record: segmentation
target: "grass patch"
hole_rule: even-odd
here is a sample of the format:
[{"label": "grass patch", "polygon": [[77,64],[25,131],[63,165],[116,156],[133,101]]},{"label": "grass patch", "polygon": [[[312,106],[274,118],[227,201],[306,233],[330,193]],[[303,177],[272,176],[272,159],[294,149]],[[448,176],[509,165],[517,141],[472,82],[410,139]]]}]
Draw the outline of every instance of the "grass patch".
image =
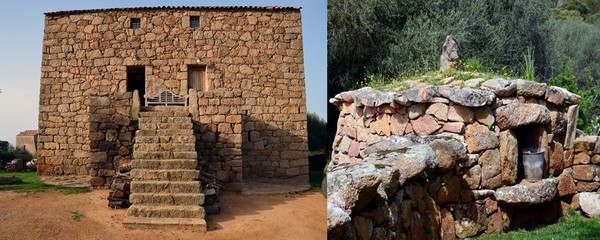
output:
[{"label": "grass patch", "polygon": [[84,215],[76,211],[71,211],[71,219],[75,221],[79,222]]},{"label": "grass patch", "polygon": [[11,190],[15,192],[29,192],[52,191],[57,191],[61,192],[66,195],[71,194],[83,193],[91,191],[86,187],[66,187],[51,185],[40,182],[37,178],[37,173],[32,171],[24,172],[12,172],[0,171],[0,176],[6,177],[15,176],[21,179],[24,182],[19,184],[5,185],[0,185],[0,190]]},{"label": "grass patch", "polygon": [[471,239],[484,240],[501,240],[499,239],[532,240],[546,239],[548,240],[571,239],[597,239],[600,235],[600,218],[586,218],[574,212],[571,212],[559,220],[558,223],[551,225],[528,230],[522,230],[499,234],[495,234]]},{"label": "grass patch", "polygon": [[312,188],[313,187],[321,187],[321,184],[324,177],[324,175],[323,171],[310,171],[309,174],[309,182]]}]

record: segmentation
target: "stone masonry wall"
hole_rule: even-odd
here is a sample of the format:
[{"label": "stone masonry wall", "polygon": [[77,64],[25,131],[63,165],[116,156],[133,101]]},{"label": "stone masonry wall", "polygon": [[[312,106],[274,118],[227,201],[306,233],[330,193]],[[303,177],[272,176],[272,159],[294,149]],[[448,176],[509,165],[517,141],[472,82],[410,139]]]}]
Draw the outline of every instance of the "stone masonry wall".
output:
[{"label": "stone masonry wall", "polygon": [[[252,139],[250,144],[243,144],[243,160],[249,162],[246,177],[278,177],[307,176],[308,170],[304,71],[300,11],[296,8],[260,7],[217,7],[159,8],[110,9],[46,13],[43,46],[40,104],[40,174],[89,174],[88,169],[65,171],[55,166],[87,161],[90,151],[89,128],[90,120],[87,115],[90,95],[127,92],[127,66],[145,66],[146,94],[155,94],[162,89],[171,89],[180,94],[187,94],[187,66],[205,65],[209,92],[239,91],[234,100],[239,107],[237,114],[244,115],[242,135],[246,136],[253,135],[261,137]],[[200,26],[194,29],[189,26],[189,16],[200,16]],[[142,26],[138,29],[130,29],[130,18],[140,18]],[[240,179],[239,170],[226,178]],[[219,100],[207,96],[206,100],[215,102]],[[200,117],[207,117],[200,107]],[[237,160],[237,152],[230,157]]]},{"label": "stone masonry wall", "polygon": [[[456,85],[434,86],[419,86],[402,93],[381,92],[367,88],[338,94],[329,101],[341,108],[331,160],[328,166],[328,217],[330,238],[338,238],[419,239],[423,237],[433,239],[454,239],[507,230],[542,222],[548,223],[571,208],[578,208],[577,192],[597,191],[599,186],[596,166],[593,161],[598,137],[575,138],[579,96],[560,88],[523,80],[473,79]],[[532,147],[544,151],[545,161],[542,181],[532,182],[523,179],[520,150]],[[411,153],[413,145],[424,145],[421,150]],[[341,175],[352,175],[353,179],[347,183]],[[380,200],[389,203],[382,206]],[[345,214],[351,217],[349,223]]]}]

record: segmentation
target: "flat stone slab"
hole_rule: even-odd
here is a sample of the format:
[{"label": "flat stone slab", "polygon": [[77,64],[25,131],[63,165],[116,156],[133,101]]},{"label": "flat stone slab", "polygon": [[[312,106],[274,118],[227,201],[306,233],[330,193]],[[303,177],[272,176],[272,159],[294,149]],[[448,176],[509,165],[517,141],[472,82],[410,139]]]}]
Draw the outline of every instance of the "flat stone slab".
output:
[{"label": "flat stone slab", "polygon": [[537,204],[549,201],[555,197],[559,180],[557,178],[545,179],[535,182],[529,182],[523,179],[520,183],[513,186],[504,187],[496,189],[495,196],[496,200],[501,203],[511,205],[517,205],[521,206],[528,205]]}]

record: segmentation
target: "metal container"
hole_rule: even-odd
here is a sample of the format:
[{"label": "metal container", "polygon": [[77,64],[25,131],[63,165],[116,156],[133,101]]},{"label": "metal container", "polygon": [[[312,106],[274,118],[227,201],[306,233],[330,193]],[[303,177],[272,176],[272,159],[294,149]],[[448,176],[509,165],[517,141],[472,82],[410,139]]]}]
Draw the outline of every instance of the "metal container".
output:
[{"label": "metal container", "polygon": [[538,181],[543,178],[544,158],[544,151],[535,150],[531,151],[526,149],[521,152],[522,156],[524,171],[526,180],[531,181]]}]

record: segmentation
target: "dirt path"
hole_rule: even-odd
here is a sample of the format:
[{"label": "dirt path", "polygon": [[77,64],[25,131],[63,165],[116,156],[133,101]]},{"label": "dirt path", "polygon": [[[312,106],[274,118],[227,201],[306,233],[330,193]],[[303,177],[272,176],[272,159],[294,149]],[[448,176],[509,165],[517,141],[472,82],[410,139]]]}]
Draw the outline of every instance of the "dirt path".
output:
[{"label": "dirt path", "polygon": [[208,232],[204,233],[189,228],[141,229],[124,229],[121,222],[126,213],[125,209],[111,209],[107,205],[108,190],[98,190],[84,194],[66,195],[56,192],[26,193],[15,193],[7,191],[0,191],[0,239],[159,239],[163,240],[174,239],[326,239],[326,201],[323,195],[315,191],[291,195],[256,195],[252,196],[224,193],[221,200],[222,210],[220,214],[207,216]]}]

